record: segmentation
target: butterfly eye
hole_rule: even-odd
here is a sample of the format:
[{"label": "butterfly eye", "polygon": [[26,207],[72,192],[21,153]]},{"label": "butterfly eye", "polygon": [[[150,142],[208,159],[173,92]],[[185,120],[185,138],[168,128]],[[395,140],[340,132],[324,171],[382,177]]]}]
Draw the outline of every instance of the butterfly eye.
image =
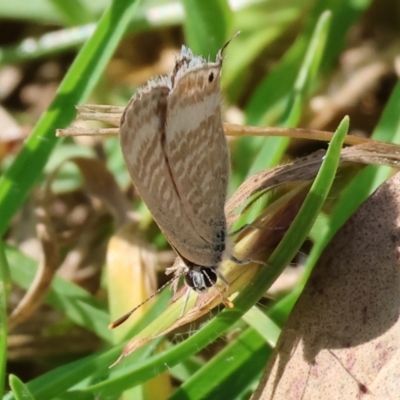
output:
[{"label": "butterfly eye", "polygon": [[214,74],[215,73],[211,72],[208,77],[209,84],[210,83],[214,80]]}]

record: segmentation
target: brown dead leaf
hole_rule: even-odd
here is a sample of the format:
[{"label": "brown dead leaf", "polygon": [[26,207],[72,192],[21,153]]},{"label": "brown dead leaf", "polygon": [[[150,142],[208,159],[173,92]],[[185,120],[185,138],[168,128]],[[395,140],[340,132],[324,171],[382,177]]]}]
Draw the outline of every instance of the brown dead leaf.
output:
[{"label": "brown dead leaf", "polygon": [[227,202],[225,209],[225,213],[227,217],[228,226],[234,223],[239,216],[235,211],[245,203],[252,196],[261,192],[263,194],[267,191],[271,190],[280,185],[290,183],[298,183],[308,181],[315,178],[325,154],[325,150],[320,150],[304,158],[297,160],[292,163],[277,167],[257,173],[249,177],[236,191]]},{"label": "brown dead leaf", "polygon": [[268,364],[258,389],[252,399],[300,399],[304,400],[321,399],[400,399],[400,271],[399,267],[400,241],[400,174],[397,174],[380,187],[359,209],[339,232],[327,248],[313,272],[283,331],[275,351]]},{"label": "brown dead leaf", "polygon": [[[18,150],[22,142],[26,137],[28,133],[26,129],[20,126],[20,125],[4,107],[0,106],[0,160],[2,160],[8,155]],[[1,86],[1,69],[0,71],[0,88]]]},{"label": "brown dead leaf", "polygon": [[81,157],[75,157],[68,160],[77,165],[85,181],[86,188],[90,195],[95,196],[102,200],[114,217],[116,222],[117,226],[121,226],[128,221],[127,215],[130,209],[130,205],[115,179],[103,162],[97,159]]},{"label": "brown dead leaf", "polygon": [[37,228],[37,233],[42,249],[42,259],[39,264],[34,280],[26,293],[9,317],[8,322],[9,331],[30,317],[42,304],[50,288],[53,279],[59,266],[59,250],[58,243],[51,226],[46,216],[42,214],[42,222],[38,223]]},{"label": "brown dead leaf", "polygon": [[[50,215],[58,241],[63,248],[68,250],[59,270],[60,276],[85,288],[92,293],[98,291],[101,270],[104,261],[108,236],[104,229],[99,227],[110,220],[107,210],[113,215],[116,225],[121,226],[128,220],[129,204],[118,184],[103,161],[94,158],[74,157],[63,161],[52,173],[47,181],[43,196],[43,202],[46,212]],[[84,190],[78,190],[73,193],[55,193],[51,190],[53,182],[66,162],[72,162],[77,166],[84,180]]]}]

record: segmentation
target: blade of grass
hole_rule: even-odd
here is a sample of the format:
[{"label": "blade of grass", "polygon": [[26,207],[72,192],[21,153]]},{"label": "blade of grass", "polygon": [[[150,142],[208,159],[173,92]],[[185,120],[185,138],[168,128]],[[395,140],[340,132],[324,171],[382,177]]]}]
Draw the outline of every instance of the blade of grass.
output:
[{"label": "blade of grass", "polygon": [[13,64],[18,64],[30,60],[34,60],[51,55],[78,48],[80,46],[92,35],[96,27],[95,23],[82,26],[64,29],[46,33],[36,38],[30,37],[24,39],[16,44],[5,46],[0,48],[0,65]]},{"label": "blade of grass", "polygon": [[246,322],[252,328],[257,331],[272,348],[275,347],[281,331],[280,329],[272,319],[258,308],[259,307],[253,306],[241,319]]},{"label": "blade of grass", "polygon": [[323,58],[322,57],[327,47],[327,42],[329,34],[332,15],[330,11],[325,11],[319,17],[316,24],[299,71],[290,94],[290,98],[287,109],[282,118],[282,126],[295,127],[299,123],[304,105],[313,88],[312,85],[317,80]]},{"label": "blade of grass", "polygon": [[233,31],[241,30],[241,34],[229,45],[229,62],[225,63],[222,78],[222,87],[228,98],[230,103],[235,104],[239,102],[243,93],[248,91],[247,83],[251,81],[251,75],[254,73],[252,67],[259,58],[261,54],[268,52],[268,48],[273,48],[287,33],[295,25],[297,25],[302,15],[304,15],[304,9],[308,0],[303,1],[293,2],[289,5],[273,1],[259,2],[252,5],[248,3],[248,7],[243,8],[240,12],[235,12],[234,26]]},{"label": "blade of grass", "polygon": [[[356,210],[377,188],[382,183],[391,175],[391,169],[386,167],[368,166],[354,179],[342,194],[331,215],[329,223],[325,227],[325,231],[315,238],[314,245],[307,260],[305,271],[301,280],[296,288],[289,294],[272,307],[269,314],[274,320],[279,320],[282,324],[286,319],[301,293],[315,264],[316,264],[327,245],[347,220]],[[400,118],[398,112],[398,105],[400,101],[400,83],[398,83],[395,88],[390,99],[378,124],[373,133],[372,138],[383,141],[396,143],[400,143]]]},{"label": "blade of grass", "polygon": [[[26,386],[35,398],[42,399],[49,399],[59,395],[68,390],[72,389],[77,390],[88,385],[86,381],[83,385],[79,384],[84,381],[87,377],[92,377],[91,382],[96,382],[102,380],[112,379],[115,370],[109,370],[109,366],[116,358],[120,353],[125,343],[121,343],[106,351],[97,353],[52,370],[49,372],[27,383]],[[136,332],[142,329],[152,320],[160,314],[160,309],[164,309],[170,294],[164,291],[158,298],[155,304],[149,310],[142,320],[141,319],[131,331],[132,336]],[[141,349],[133,355],[134,366],[140,360],[147,359],[154,351],[162,340],[161,338]],[[4,397],[4,400],[8,400],[15,399],[11,392]],[[116,388],[115,394],[121,393],[124,389]]]},{"label": "blade of grass", "polygon": [[259,86],[253,95],[246,109],[246,123],[249,125],[271,124],[276,113],[276,108],[286,99],[288,94],[293,87],[299,67],[309,43],[315,22],[324,11],[329,10],[332,15],[329,34],[321,68],[325,72],[329,71],[335,63],[339,53],[343,50],[344,42],[349,30],[360,17],[362,13],[368,5],[369,0],[360,0],[356,6],[354,1],[344,0],[328,0],[326,1],[317,1],[311,10],[305,24],[304,32],[296,40],[292,46],[286,53],[278,65]]},{"label": "blade of grass", "polygon": [[[113,358],[118,354],[118,349],[122,350],[122,345],[102,353],[97,353],[88,357],[84,358],[80,360],[55,369],[33,380],[26,384],[27,388],[34,397],[38,399],[50,399],[68,390],[79,382],[97,372],[102,371],[105,376],[107,376],[107,365],[112,362]],[[12,393],[8,393],[3,399],[6,400],[17,399]]]},{"label": "blade of grass", "polygon": [[7,351],[7,303],[8,293],[9,271],[7,260],[5,254],[4,248],[4,244],[2,240],[0,240],[0,398],[4,397],[3,396],[6,373]]},{"label": "blade of grass", "polygon": [[35,399],[32,395],[29,390],[23,382],[16,376],[12,374],[10,374],[9,381],[10,386],[15,399],[20,400],[35,400]]},{"label": "blade of grass", "polygon": [[123,35],[134,12],[138,1],[126,0],[119,0],[112,2],[101,18],[93,35],[82,48],[61,84],[51,105],[35,126],[34,130],[27,140],[12,164],[0,179],[0,237],[4,234],[11,219],[22,204],[39,177],[52,151],[59,140],[55,135],[55,129],[66,127],[73,119],[75,115],[75,105],[83,102],[93,89],[106,65]]},{"label": "blade of grass", "polygon": [[95,15],[91,13],[89,9],[86,5],[82,0],[75,0],[72,2],[61,2],[57,0],[48,0],[60,14],[63,15],[65,23],[70,26],[75,26],[78,24],[84,24],[92,22],[95,20]]},{"label": "blade of grass", "polygon": [[[273,89],[268,85],[275,85],[283,79],[279,74],[285,75],[284,82],[290,81],[292,85],[286,85],[284,94],[280,85],[279,89],[286,105],[286,110],[279,125],[294,127],[298,124],[304,104],[306,95],[311,91],[311,83],[317,79],[322,57],[327,41],[332,13],[326,12],[320,15],[312,30],[304,37],[305,43],[295,44],[290,51],[293,58],[287,62],[283,61],[280,66],[267,78],[264,84]],[[240,170],[236,167],[234,178],[237,182],[242,182],[245,177],[278,164],[282,158],[289,142],[288,138],[272,138],[242,138],[237,142],[241,152],[236,157],[241,159],[235,163],[240,165]],[[261,116],[268,107],[274,107],[277,101],[283,102],[277,98],[273,101],[274,93],[267,96],[263,91],[263,100],[259,95],[257,90],[250,101],[247,112],[247,120],[254,124],[262,123]],[[252,117],[252,105],[255,101],[260,107],[257,112],[257,117]],[[240,226],[254,219],[250,213],[247,220],[241,219],[236,226]],[[253,211],[258,215],[260,209]]]},{"label": "blade of grass", "polygon": [[186,40],[194,54],[214,57],[227,39],[227,36],[231,33],[231,29],[233,18],[233,14],[226,0],[183,0],[183,4],[185,12],[184,25]]},{"label": "blade of grass", "polygon": [[[326,12],[321,14],[315,25],[313,32],[310,39],[310,43],[305,54],[293,87],[289,92],[289,100],[287,105],[287,109],[279,125],[290,127],[295,127],[299,123],[306,100],[307,96],[311,91],[311,85],[317,78],[328,36],[331,18],[331,12]],[[248,176],[260,171],[278,164],[285,152],[290,141],[288,138],[282,138],[272,137],[270,138],[264,138],[261,146],[247,173]],[[239,227],[254,220],[264,208],[268,199],[264,198],[259,200],[252,208],[249,212],[237,221],[235,228]],[[250,140],[258,140],[261,138],[253,138]],[[246,141],[242,138],[241,142]],[[242,175],[241,179],[245,178]]]},{"label": "blade of grass", "polygon": [[247,390],[252,383],[258,379],[265,365],[265,358],[270,355],[272,351],[260,334],[251,328],[248,328],[201,369],[182,384],[170,398],[170,400],[199,399],[233,399],[238,398],[239,394]]},{"label": "blade of grass", "polygon": [[371,0],[328,0],[324,1],[317,1],[316,3],[315,12],[319,13],[329,9],[333,13],[332,26],[328,40],[327,49],[323,57],[322,71],[326,72],[330,71],[332,67],[336,62],[339,55],[343,50],[346,45],[349,30],[354,27],[356,23],[367,9],[371,3]]},{"label": "blade of grass", "polygon": [[[307,261],[305,271],[301,280],[296,288],[290,293],[274,305],[273,305],[268,314],[276,321],[283,324],[297,300],[314,266],[317,262],[324,249],[341,227],[353,213],[376,189],[381,184],[390,176],[391,170],[386,167],[368,166],[355,178],[342,194],[331,215],[328,223],[325,223],[325,231],[321,228],[319,235],[314,237],[314,244]],[[381,118],[372,135],[373,139],[387,142],[400,143],[400,116],[398,112],[398,104],[400,104],[400,83],[397,84],[386,106]]]},{"label": "blade of grass", "polygon": [[188,396],[191,398],[237,398],[259,379],[261,372],[265,365],[265,359],[271,354],[271,349],[275,346],[280,333],[280,330],[273,321],[256,307],[252,307],[242,318],[253,329],[247,329],[236,338],[210,361],[205,364],[200,370],[188,377],[170,399],[176,400],[186,398],[183,396]]}]

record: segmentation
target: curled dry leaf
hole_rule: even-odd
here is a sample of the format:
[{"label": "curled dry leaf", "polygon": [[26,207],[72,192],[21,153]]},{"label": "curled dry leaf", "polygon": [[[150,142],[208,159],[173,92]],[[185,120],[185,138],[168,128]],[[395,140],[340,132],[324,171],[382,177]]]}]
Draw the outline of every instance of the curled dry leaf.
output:
[{"label": "curled dry leaf", "polygon": [[8,322],[8,327],[10,330],[29,318],[42,304],[50,288],[54,276],[59,266],[59,248],[57,239],[48,220],[45,215],[41,212],[42,221],[37,224],[37,233],[42,249],[42,257],[34,279],[31,285],[26,293],[9,317]]},{"label": "curled dry leaf", "polygon": [[359,209],[348,221],[328,246],[314,270],[283,331],[274,354],[266,368],[258,389],[252,399],[300,399],[304,400],[319,399],[400,399],[400,270],[399,266],[400,250],[400,173],[381,186]]}]

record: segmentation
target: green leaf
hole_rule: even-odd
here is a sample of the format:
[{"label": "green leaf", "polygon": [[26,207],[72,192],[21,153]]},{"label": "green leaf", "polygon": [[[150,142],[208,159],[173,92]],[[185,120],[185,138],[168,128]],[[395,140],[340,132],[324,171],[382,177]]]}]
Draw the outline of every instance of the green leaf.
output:
[{"label": "green leaf", "polygon": [[196,55],[202,55],[206,57],[210,56],[215,59],[215,56],[226,41],[231,33],[231,28],[233,16],[228,3],[226,0],[183,0],[185,12],[184,27],[187,44]]},{"label": "green leaf", "polygon": [[6,373],[7,351],[7,309],[8,289],[10,280],[9,273],[9,269],[4,249],[4,244],[2,240],[0,240],[0,399],[3,395]]},{"label": "green leaf", "polygon": [[[288,93],[288,100],[285,115],[283,115],[281,125],[289,127],[295,127],[299,122],[304,108],[307,104],[308,96],[312,91],[311,85],[317,78],[321,61],[321,57],[324,52],[328,36],[331,17],[331,12],[325,12],[318,19],[311,37],[310,42],[303,59],[293,86]],[[248,176],[260,171],[278,164],[282,158],[290,142],[289,138],[268,137],[270,138],[244,138],[240,139],[240,145],[247,146],[254,144],[257,149],[252,149],[251,153],[256,155],[253,159],[250,167],[246,174]],[[245,216],[237,221],[235,227],[239,227],[254,220],[259,213],[264,209],[268,199],[264,198],[259,200]],[[245,176],[239,176],[242,182]]]},{"label": "green leaf", "polygon": [[[107,382],[111,385],[113,390],[112,395],[119,394],[123,391],[132,386],[124,387],[119,386],[115,377],[118,373],[116,367],[110,370],[109,366],[113,363],[120,353],[125,343],[121,343],[106,351],[100,352],[54,369],[27,383],[27,387],[36,399],[49,399],[55,396],[60,396],[68,390],[72,389],[76,390],[80,389],[80,396],[89,391],[82,389],[94,382]],[[132,335],[145,327],[148,323],[159,315],[161,309],[163,309],[169,297],[169,293],[165,291],[160,295],[155,303],[149,310],[145,317],[137,323],[131,332]],[[160,343],[162,339],[157,339],[153,343],[138,350],[130,359],[132,363],[131,369],[136,369],[136,365],[142,360],[148,359],[150,354],[152,354]],[[4,400],[8,400],[15,399],[11,393],[4,397]]]},{"label": "green leaf", "polygon": [[10,386],[13,394],[14,394],[16,400],[35,400],[35,399],[30,392],[26,385],[16,376],[12,374],[10,374],[9,381]]},{"label": "green leaf", "polygon": [[272,353],[271,349],[259,333],[252,329],[248,328],[211,360],[200,370],[183,383],[169,400],[202,399],[235,399],[248,390],[251,385],[258,380],[262,371],[265,366],[265,359]]}]

